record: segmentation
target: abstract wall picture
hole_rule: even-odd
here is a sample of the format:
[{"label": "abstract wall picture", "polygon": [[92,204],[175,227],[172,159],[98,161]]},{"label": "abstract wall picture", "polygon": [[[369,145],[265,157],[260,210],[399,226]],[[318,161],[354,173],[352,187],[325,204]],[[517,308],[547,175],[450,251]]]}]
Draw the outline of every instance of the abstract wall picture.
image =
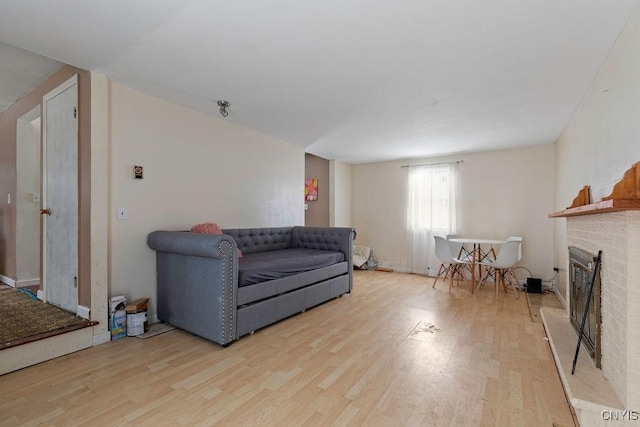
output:
[{"label": "abstract wall picture", "polygon": [[318,179],[317,179],[311,178],[313,179],[306,179],[305,182],[305,201],[314,201],[318,199]]}]

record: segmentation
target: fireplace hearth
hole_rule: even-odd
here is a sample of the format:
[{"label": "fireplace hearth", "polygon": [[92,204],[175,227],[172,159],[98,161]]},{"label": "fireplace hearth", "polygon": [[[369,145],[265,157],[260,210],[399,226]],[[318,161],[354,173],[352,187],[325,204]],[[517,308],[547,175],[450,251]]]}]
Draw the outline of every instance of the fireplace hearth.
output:
[{"label": "fireplace hearth", "polygon": [[600,271],[595,255],[577,247],[569,246],[569,294],[570,320],[577,333],[579,333],[587,305],[591,280],[595,277],[594,286],[590,301],[582,337],[582,341],[597,368],[601,368],[601,310]]}]

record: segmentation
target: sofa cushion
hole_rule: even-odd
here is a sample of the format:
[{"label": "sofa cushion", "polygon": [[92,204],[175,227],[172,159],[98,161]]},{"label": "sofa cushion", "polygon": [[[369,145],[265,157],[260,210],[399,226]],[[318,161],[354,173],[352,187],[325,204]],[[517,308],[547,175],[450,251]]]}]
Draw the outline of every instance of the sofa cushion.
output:
[{"label": "sofa cushion", "polygon": [[249,304],[285,293],[336,277],[341,276],[346,276],[349,271],[349,266],[347,261],[343,262],[278,279],[262,282],[247,286],[239,287],[237,291],[237,305],[241,306]]},{"label": "sofa cushion", "polygon": [[244,255],[253,253],[285,249],[291,248],[292,231],[292,227],[281,227],[277,228],[261,228],[239,229],[224,229],[223,233],[229,235],[235,239],[238,248]]},{"label": "sofa cushion", "polygon": [[243,258],[239,260],[238,269],[238,286],[240,287],[281,278],[324,267],[344,261],[344,253],[338,252],[300,248],[294,248],[290,249],[286,249],[246,254]]}]

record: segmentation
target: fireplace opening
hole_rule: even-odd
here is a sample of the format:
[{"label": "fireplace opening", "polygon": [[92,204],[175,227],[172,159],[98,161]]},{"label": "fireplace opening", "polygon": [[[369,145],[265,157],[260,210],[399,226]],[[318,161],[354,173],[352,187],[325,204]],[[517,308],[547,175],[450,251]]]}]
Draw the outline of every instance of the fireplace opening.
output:
[{"label": "fireplace opening", "polygon": [[[579,334],[585,311],[591,281],[594,276],[594,268],[596,268],[596,256],[577,247],[569,246],[569,252],[570,322]],[[601,320],[600,287],[600,269],[598,265],[595,274],[594,286],[583,332],[582,341],[595,364],[596,368],[601,368]]]}]

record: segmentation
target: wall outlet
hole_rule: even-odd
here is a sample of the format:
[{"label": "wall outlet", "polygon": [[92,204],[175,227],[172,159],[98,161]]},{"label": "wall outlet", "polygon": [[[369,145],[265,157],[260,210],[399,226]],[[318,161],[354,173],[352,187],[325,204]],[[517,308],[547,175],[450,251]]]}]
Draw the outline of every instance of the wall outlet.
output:
[{"label": "wall outlet", "polygon": [[128,218],[127,208],[123,207],[119,207],[117,210],[117,219],[120,220],[127,220]]}]

